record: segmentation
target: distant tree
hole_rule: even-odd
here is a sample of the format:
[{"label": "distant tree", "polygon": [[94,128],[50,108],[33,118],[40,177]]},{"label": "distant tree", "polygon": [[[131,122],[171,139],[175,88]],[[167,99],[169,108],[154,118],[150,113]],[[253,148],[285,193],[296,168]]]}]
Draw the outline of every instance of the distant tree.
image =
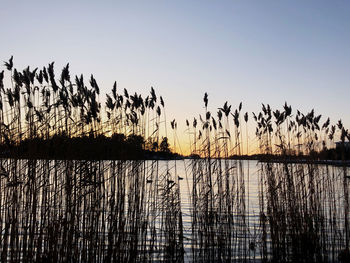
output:
[{"label": "distant tree", "polygon": [[158,143],[157,142],[153,142],[152,145],[151,149],[153,150],[151,151],[157,151],[158,149]]},{"label": "distant tree", "polygon": [[111,138],[112,138],[112,140],[117,142],[120,143],[124,142],[126,140],[126,136],[123,134],[118,133],[114,133]]},{"label": "distant tree", "polygon": [[132,134],[127,137],[127,142],[132,148],[133,149],[142,149],[143,143],[144,145],[144,140],[142,136]]},{"label": "distant tree", "polygon": [[169,146],[168,139],[167,137],[163,137],[161,142],[160,145],[160,151],[163,152],[170,152]]}]

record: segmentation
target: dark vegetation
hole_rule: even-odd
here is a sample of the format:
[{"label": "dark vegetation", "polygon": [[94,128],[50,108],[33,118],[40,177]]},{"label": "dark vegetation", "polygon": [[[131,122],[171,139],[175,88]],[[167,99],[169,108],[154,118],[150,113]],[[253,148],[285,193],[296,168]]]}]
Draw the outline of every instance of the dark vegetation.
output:
[{"label": "dark vegetation", "polygon": [[8,88],[4,85],[5,77],[5,71],[0,72],[0,156],[7,157],[45,159],[131,159],[174,158],[178,156],[172,153],[167,137],[159,138],[159,123],[166,120],[161,117],[164,109],[164,101],[162,97],[157,98],[154,88],[145,99],[138,93],[131,94],[125,89],[119,95],[115,81],[110,95],[106,94],[106,102],[102,106],[99,99],[100,89],[92,74],[87,82],[82,75],[71,78],[68,63],[63,69],[57,81],[54,70],[54,62],[41,69],[32,70],[28,67],[22,71],[17,70],[13,65],[13,57],[5,65],[10,75]]},{"label": "dark vegetation", "polygon": [[154,144],[150,149],[145,149],[145,142],[143,137],[139,135],[130,135],[126,137],[124,134],[113,134],[110,138],[102,134],[95,137],[69,137],[62,135],[55,135],[47,139],[38,138],[32,139],[25,139],[17,144],[2,145],[0,148],[0,157],[28,159],[57,159],[62,160],[66,159],[77,160],[131,160],[158,159],[170,159],[179,158],[179,155],[171,152],[166,137],[163,138],[160,147],[154,148]]},{"label": "dark vegetation", "polygon": [[[171,153],[169,142],[165,135],[164,141],[160,141],[159,134],[166,133],[166,124],[164,130],[160,133],[160,123],[166,123],[163,98],[157,96],[153,88],[145,98],[136,93],[130,95],[128,90],[118,91],[116,81],[113,86],[110,94],[106,94],[104,105],[100,103],[100,89],[93,75],[87,80],[82,75],[71,78],[69,70],[69,63],[65,66],[59,76],[55,76],[54,63],[40,69],[36,68],[32,70],[28,67],[21,71],[14,68],[12,56],[5,65],[10,77],[5,79],[6,71],[0,71],[0,153],[2,157],[71,159],[136,159],[155,158],[159,155],[163,158],[174,158],[178,156]],[[297,111],[296,115],[292,117],[292,108],[285,103],[282,110],[272,110],[269,105],[263,105],[262,110],[259,114],[252,113],[256,124],[256,135],[261,137],[262,127],[275,135],[269,149],[259,149],[268,151],[268,155],[278,155],[304,158],[305,156],[318,159],[329,159],[334,160],[349,159],[349,147],[334,149],[334,137],[338,127],[342,143],[348,140],[350,136],[340,120],[336,125],[331,125],[329,118],[321,125],[321,115],[316,115],[314,110],[306,114]],[[191,129],[197,131],[197,125],[209,128],[219,141],[227,137],[231,138],[231,134],[227,126],[227,119],[233,117],[233,123],[237,130],[232,136],[236,143],[228,155],[243,156],[245,150],[248,155],[248,131],[241,127],[248,122],[248,113],[242,113],[242,103],[234,112],[227,102],[218,111],[216,116],[207,111],[205,116],[199,120],[194,118]],[[190,135],[191,154],[203,155],[198,151],[196,141],[204,135],[199,131],[197,139]],[[190,122],[186,119],[186,125],[190,131]],[[171,123],[174,130],[176,124],[174,119]],[[247,141],[243,142],[243,132]]]},{"label": "dark vegetation", "polygon": [[[186,123],[191,149],[191,160],[159,161],[172,156],[167,132],[163,98],[157,96],[153,88],[146,98],[136,93],[132,95],[125,89],[120,95],[115,84],[110,95],[106,94],[106,103],[102,107],[99,101],[99,88],[93,75],[86,84],[82,75],[71,80],[68,64],[56,80],[52,63],[45,69],[16,71],[11,58],[5,65],[10,76],[9,89],[4,86],[4,72],[0,72],[0,139],[2,150],[0,161],[0,224],[1,228],[0,251],[1,262],[181,262],[185,261],[202,262],[260,262],[349,262],[350,233],[349,228],[349,169],[344,166],[320,165],[314,162],[333,147],[335,137],[341,141],[337,158],[346,159],[348,134],[341,121],[332,126],[328,118],[321,125],[321,117],[312,110],[306,114],[297,111],[295,116],[287,102],[281,110],[272,110],[269,105],[262,105],[262,112],[251,115],[256,124],[256,138],[259,148],[257,171],[253,175],[247,162],[237,158],[249,154],[248,113],[244,113],[242,103],[234,110],[227,102],[213,114],[209,109],[208,94],[204,96],[204,114]],[[188,190],[188,202],[183,208],[182,191]],[[171,131],[176,139],[177,123],[171,120]],[[290,158],[304,158],[305,163],[291,163]],[[252,205],[252,189],[256,192],[258,202]],[[253,178],[256,185],[250,188]],[[184,166],[184,170],[179,171],[180,164]],[[173,150],[177,146],[174,139]]]},{"label": "dark vegetation", "polygon": [[[248,113],[242,113],[242,104],[235,110],[226,102],[214,117],[208,109],[208,94],[204,94],[205,117],[194,119],[192,126],[187,120],[188,131],[192,140],[192,152],[206,158],[202,160],[193,158],[190,165],[193,185],[192,192],[192,225],[194,242],[193,261],[231,261],[233,258],[238,261],[287,262],[350,262],[349,240],[349,180],[347,164],[349,133],[340,121],[332,126],[328,117],[321,125],[321,115],[316,115],[313,109],[305,115],[299,111],[293,116],[292,107],[285,103],[282,110],[272,110],[269,105],[262,105],[262,112],[252,115],[257,127],[255,135],[258,142],[259,155],[245,157],[258,159],[258,188],[259,208],[256,212],[257,222],[253,220],[254,214],[249,205],[249,189],[250,179],[249,168],[244,168],[242,152],[249,153],[248,135],[244,144],[242,133],[247,132]],[[318,162],[325,156],[341,160],[339,169],[327,162],[322,165]],[[334,139],[339,136],[340,140],[337,149],[329,150],[334,144]],[[198,246],[201,253],[196,252]]]}]

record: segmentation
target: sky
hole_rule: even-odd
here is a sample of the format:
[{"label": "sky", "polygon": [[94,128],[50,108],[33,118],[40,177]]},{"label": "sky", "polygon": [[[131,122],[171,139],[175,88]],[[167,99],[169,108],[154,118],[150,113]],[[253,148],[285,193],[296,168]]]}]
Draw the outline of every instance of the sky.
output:
[{"label": "sky", "polygon": [[0,29],[0,61],[7,60],[13,54],[15,66],[20,69],[27,66],[40,67],[54,61],[58,71],[69,61],[72,74],[94,75],[104,93],[109,93],[115,80],[120,90],[126,88],[146,95],[152,86],[165,100],[168,121],[174,118],[178,121],[178,132],[181,142],[185,137],[185,119],[191,119],[204,111],[203,98],[204,92],[209,93],[209,108],[214,111],[227,101],[235,107],[242,101],[243,111],[258,112],[263,102],[281,108],[285,101],[305,113],[314,108],[316,113],[330,117],[333,122],[342,119],[346,127],[350,128],[349,100],[350,90],[350,1],[258,1],[161,0],[133,1],[64,1],[26,1],[0,0],[0,18],[2,22]]}]

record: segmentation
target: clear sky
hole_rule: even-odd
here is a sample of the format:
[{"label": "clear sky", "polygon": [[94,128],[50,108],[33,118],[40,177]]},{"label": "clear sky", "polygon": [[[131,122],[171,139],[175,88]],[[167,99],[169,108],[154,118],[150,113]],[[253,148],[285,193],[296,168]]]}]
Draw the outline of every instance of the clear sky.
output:
[{"label": "clear sky", "polygon": [[121,89],[125,88],[146,94],[152,85],[165,99],[168,119],[177,118],[179,125],[179,134],[183,133],[185,119],[196,116],[203,111],[202,97],[205,91],[209,93],[209,104],[213,110],[221,106],[227,100],[236,107],[243,100],[243,111],[259,111],[262,102],[281,107],[286,100],[292,106],[306,112],[314,108],[317,113],[330,117],[334,121],[343,118],[346,127],[350,129],[350,1],[344,1],[208,1],[200,0],[172,1],[168,0],[118,1],[64,1],[24,1],[0,0],[1,35],[0,60],[6,60],[13,54],[16,67],[22,68],[26,66],[41,67],[52,61],[56,62],[59,71],[68,61],[71,65],[72,74],[94,74],[104,92],[109,92],[115,79]]}]

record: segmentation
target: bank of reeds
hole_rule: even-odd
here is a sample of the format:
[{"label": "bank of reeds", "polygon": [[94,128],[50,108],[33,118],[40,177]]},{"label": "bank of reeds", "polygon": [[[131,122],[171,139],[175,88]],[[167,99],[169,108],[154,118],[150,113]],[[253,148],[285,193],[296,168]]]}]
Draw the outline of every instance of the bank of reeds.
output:
[{"label": "bank of reeds", "polygon": [[[68,63],[62,70],[59,76],[55,76],[54,63],[50,63],[47,67],[32,69],[28,67],[21,71],[14,68],[12,56],[9,61],[5,63],[7,70],[0,72],[0,135],[1,155],[21,158],[47,158],[74,159],[74,155],[80,159],[107,159],[102,148],[112,148],[108,145],[114,145],[109,154],[114,159],[125,159],[125,155],[131,159],[145,159],[148,152],[156,152],[160,150],[166,155],[169,149],[166,138],[159,138],[160,124],[164,123],[164,99],[156,95],[155,91],[152,87],[149,95],[144,98],[141,94],[130,94],[126,89],[119,91],[115,82],[110,93],[105,95],[105,103],[101,105],[100,98],[100,88],[92,74],[87,81],[83,75],[71,77]],[[94,154],[89,156],[89,151],[86,147],[91,147],[96,150]],[[65,144],[69,144],[70,150],[65,157]]]},{"label": "bank of reeds", "polygon": [[[157,95],[153,87],[146,98],[138,94],[129,94],[128,90],[119,91],[115,82],[110,93],[106,95],[104,104],[100,104],[100,88],[92,75],[87,82],[82,75],[71,78],[67,64],[59,76],[55,76],[53,63],[40,70],[27,68],[21,71],[14,69],[12,57],[5,65],[7,71],[0,72],[0,139],[3,157],[0,161],[0,223],[1,229],[0,250],[1,262],[148,262],[157,261],[180,262],[184,261],[203,262],[259,261],[268,262],[310,262],[347,261],[349,257],[349,219],[348,168],[320,165],[313,162],[328,150],[339,136],[341,143],[341,156],[344,161],[347,154],[345,144],[350,136],[340,120],[335,126],[327,119],[321,124],[322,115],[316,115],[313,110],[306,114],[295,111],[286,103],[281,110],[274,110],[264,104],[261,112],[249,114],[243,111],[242,102],[235,109],[227,102],[214,113],[210,109],[208,93],[203,98],[205,111],[200,116],[186,123],[193,158],[187,161],[143,160],[145,152],[161,152],[169,158],[169,146],[163,97]],[[256,137],[262,157],[258,174],[250,174],[249,163],[238,158],[251,148],[248,136],[248,121],[254,119],[256,125]],[[250,183],[253,176],[258,176],[258,211],[252,211],[251,204]],[[182,196],[184,184],[188,189],[189,210],[184,210]],[[177,123],[174,119],[171,123],[175,150],[176,146]],[[185,175],[179,172],[179,165],[185,165]],[[303,163],[290,163],[297,158],[303,158]],[[94,151],[99,152],[93,156],[85,153]]]},{"label": "bank of reeds", "polygon": [[[160,152],[156,157],[169,158],[170,150],[166,134],[160,132],[165,122],[163,98],[157,96],[153,87],[146,99],[138,94],[131,94],[125,89],[119,93],[115,82],[110,95],[106,95],[105,105],[100,105],[100,88],[92,75],[87,82],[82,75],[71,79],[68,63],[63,69],[59,77],[55,77],[54,62],[40,70],[27,68],[22,71],[15,70],[12,57],[6,64],[7,72],[2,71],[0,75],[0,139],[4,156],[13,157],[1,160],[1,211],[0,222],[3,232],[0,243],[1,251],[1,261],[24,262],[115,262],[152,261],[164,258],[180,260],[183,258],[182,237],[182,221],[176,172],[172,166],[162,171],[157,161],[144,161],[145,155]],[[5,88],[6,74],[10,80],[10,87]],[[105,161],[110,156],[116,161]]]},{"label": "bank of reeds", "polygon": [[[273,156],[261,162],[259,175],[261,183],[260,188],[260,220],[264,238],[263,243],[262,257],[264,261],[287,262],[321,262],[338,261],[346,262],[349,258],[349,239],[348,216],[349,212],[347,168],[337,169],[332,166],[314,164],[313,159],[313,153],[326,148],[334,138],[336,131],[336,126],[330,126],[329,118],[320,126],[321,115],[315,115],[314,110],[305,115],[297,111],[294,118],[291,106],[285,104],[282,111],[272,110],[269,105],[263,105],[262,112],[254,116],[258,126],[256,133],[258,137],[262,152],[268,156],[276,153],[281,157],[276,164]],[[289,160],[290,156],[295,154],[308,156],[307,161],[302,164],[291,164]],[[337,124],[342,144],[349,135],[340,120]]]}]

